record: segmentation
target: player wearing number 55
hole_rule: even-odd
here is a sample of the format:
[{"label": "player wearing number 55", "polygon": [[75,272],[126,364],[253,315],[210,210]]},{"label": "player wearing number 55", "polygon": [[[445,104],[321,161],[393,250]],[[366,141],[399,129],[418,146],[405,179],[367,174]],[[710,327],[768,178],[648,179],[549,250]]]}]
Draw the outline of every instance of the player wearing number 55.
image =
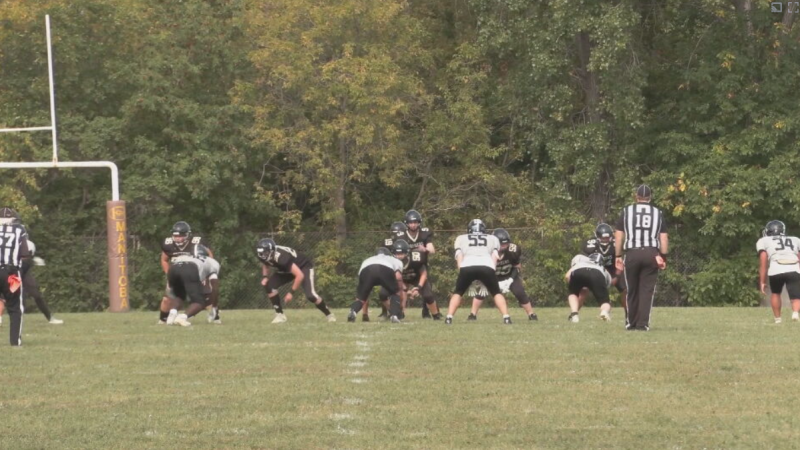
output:
[{"label": "player wearing number 55", "polygon": [[763,236],[756,245],[760,261],[759,276],[761,293],[765,294],[768,275],[771,294],[771,302],[775,323],[781,323],[781,293],[785,285],[793,308],[792,321],[800,321],[800,260],[797,255],[800,250],[800,239],[792,236],[786,236],[786,231],[784,223],[775,219],[768,223],[762,232]]}]

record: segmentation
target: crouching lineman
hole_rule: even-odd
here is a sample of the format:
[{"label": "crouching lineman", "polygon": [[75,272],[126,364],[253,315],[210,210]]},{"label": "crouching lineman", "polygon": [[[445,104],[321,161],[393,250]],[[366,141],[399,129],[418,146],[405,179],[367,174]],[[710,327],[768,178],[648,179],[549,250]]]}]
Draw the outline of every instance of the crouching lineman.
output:
[{"label": "crouching lineman", "polygon": [[[602,265],[612,278],[612,284],[621,295],[620,300],[623,311],[627,311],[626,293],[625,280],[622,271],[617,271],[615,263],[616,259],[616,253],[613,228],[609,225],[605,223],[600,223],[595,230],[595,237],[586,240],[582,248],[582,252],[586,257],[598,252],[602,257]],[[585,288],[579,295],[579,300],[582,305],[586,296],[590,292]]]},{"label": "crouching lineman", "polygon": [[[390,236],[383,241],[383,247],[391,251],[393,243],[397,239],[401,239],[404,233],[406,233],[407,229],[406,225],[402,222],[394,222],[390,227]],[[362,321],[369,322],[368,307],[368,303],[365,303],[362,312]],[[388,310],[382,302],[381,307],[382,311],[378,318],[388,318]]]},{"label": "crouching lineman", "polygon": [[444,324],[452,324],[453,315],[460,305],[461,299],[465,292],[474,281],[480,281],[493,297],[495,305],[503,315],[503,324],[512,324],[508,313],[506,300],[500,289],[496,272],[496,264],[499,258],[500,242],[496,236],[485,234],[485,224],[479,219],[474,219],[468,225],[468,233],[458,237],[455,242],[455,256],[459,272],[454,292],[450,300],[447,317]]},{"label": "crouching lineman", "polygon": [[[496,266],[496,272],[500,289],[504,295],[511,291],[517,299],[521,307],[525,310],[529,320],[534,321],[538,320],[538,317],[533,310],[532,301],[525,291],[522,279],[520,275],[521,267],[521,247],[517,244],[511,242],[510,234],[504,228],[498,228],[493,231],[493,235],[498,238],[500,244],[499,259]],[[472,310],[467,320],[477,320],[477,313],[483,302],[487,293],[485,287],[482,289],[471,288],[475,293],[472,304]]]},{"label": "crouching lineman", "polygon": [[222,324],[219,312],[218,302],[219,300],[219,280],[220,264],[217,260],[210,256],[211,253],[207,247],[201,245],[197,247],[197,256],[202,259],[206,269],[207,278],[203,279],[204,293],[208,310],[208,315],[207,319],[208,323]]},{"label": "crouching lineman", "polygon": [[775,219],[768,223],[763,231],[763,237],[756,243],[760,261],[759,273],[760,287],[762,294],[766,294],[767,276],[771,292],[771,304],[776,325],[781,323],[781,294],[785,285],[792,305],[792,321],[800,321],[800,259],[797,258],[800,251],[800,239],[792,236],[786,236],[784,223]]},{"label": "crouching lineman", "polygon": [[188,303],[184,314],[177,314],[177,309],[172,310],[166,323],[180,325],[186,327],[192,325],[188,320],[206,308],[206,297],[204,291],[203,282],[210,276],[209,269],[213,266],[205,264],[204,259],[196,255],[180,255],[171,259],[167,275],[170,291],[170,300],[173,304]]},{"label": "crouching lineman", "polygon": [[[436,303],[434,295],[428,280],[427,265],[427,252],[416,249],[411,249],[401,261],[403,265],[402,276],[406,289],[406,299],[412,299],[421,296],[424,302],[432,313],[433,320],[441,320],[441,314]],[[383,286],[379,293],[379,297],[383,305],[388,305],[391,293]],[[406,305],[402,305],[404,312]]]},{"label": "crouching lineman", "polygon": [[[336,322],[335,316],[331,313],[323,299],[316,293],[314,285],[314,268],[311,259],[291,248],[277,245],[274,240],[267,238],[259,241],[256,249],[258,258],[262,265],[262,286],[265,286],[269,298],[276,313],[273,324],[286,322],[287,318],[283,311],[278,289],[288,283],[292,283],[291,289],[284,297],[284,302],[289,303],[293,298],[293,293],[302,286],[308,301],[313,303],[326,317],[328,322]],[[271,275],[269,268],[274,268]]]},{"label": "crouching lineman", "polygon": [[566,273],[565,278],[569,286],[569,295],[568,300],[571,312],[568,317],[569,321],[575,323],[579,322],[579,311],[583,305],[583,299],[578,296],[584,288],[588,288],[600,304],[600,318],[606,321],[610,321],[610,311],[611,307],[608,292],[611,282],[611,276],[604,268],[602,255],[594,253],[589,256],[578,254],[572,260],[570,270]]},{"label": "crouching lineman", "polygon": [[[170,264],[179,256],[197,256],[197,249],[205,244],[201,236],[193,236],[190,225],[184,221],[177,221],[172,228],[171,237],[166,238],[162,245],[162,251],[160,263],[163,271],[167,275],[170,268]],[[166,324],[172,309],[177,309],[177,305],[173,305],[170,299],[175,297],[171,294],[169,283],[167,283],[166,292],[161,302],[160,309],[160,315],[158,324]],[[205,247],[208,255],[213,258],[214,256],[211,250]]]},{"label": "crouching lineman", "polygon": [[348,322],[355,322],[357,314],[368,301],[372,289],[376,286],[380,286],[388,292],[390,320],[394,323],[399,323],[404,314],[403,310],[406,300],[406,293],[402,275],[403,269],[402,261],[409,254],[409,245],[404,239],[396,239],[392,245],[392,251],[384,247],[378,248],[377,254],[364,260],[359,271],[359,281],[356,294],[356,299],[353,303],[348,317]]}]

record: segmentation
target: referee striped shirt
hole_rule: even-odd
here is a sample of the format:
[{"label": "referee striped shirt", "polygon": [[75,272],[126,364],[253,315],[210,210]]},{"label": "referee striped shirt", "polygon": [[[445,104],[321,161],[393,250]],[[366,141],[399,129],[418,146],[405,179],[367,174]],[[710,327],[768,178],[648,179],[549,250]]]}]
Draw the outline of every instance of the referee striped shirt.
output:
[{"label": "referee striped shirt", "polygon": [[626,206],[616,224],[616,230],[624,230],[625,234],[624,250],[637,248],[654,247],[660,249],[660,243],[659,234],[666,233],[667,226],[661,210],[647,203],[637,203]]},{"label": "referee striped shirt", "polygon": [[29,256],[29,251],[27,243],[27,234],[24,228],[18,225],[0,225],[0,266],[13,266],[19,268],[21,265],[21,258]]}]

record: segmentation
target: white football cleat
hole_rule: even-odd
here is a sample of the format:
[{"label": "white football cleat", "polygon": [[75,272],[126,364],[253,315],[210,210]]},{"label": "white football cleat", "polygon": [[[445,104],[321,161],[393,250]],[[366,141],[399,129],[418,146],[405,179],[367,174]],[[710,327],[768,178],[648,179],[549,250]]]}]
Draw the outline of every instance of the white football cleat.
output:
[{"label": "white football cleat", "polygon": [[282,313],[277,313],[275,317],[271,323],[274,324],[284,323],[287,322],[287,317]]},{"label": "white football cleat", "polygon": [[165,320],[161,320],[159,319],[157,323],[157,325],[166,325],[166,321]]},{"label": "white football cleat", "polygon": [[48,323],[51,324],[55,325],[59,325],[64,323],[64,321],[56,318],[52,316]]},{"label": "white football cleat", "polygon": [[400,319],[395,315],[392,315],[390,318],[391,323],[401,323]]},{"label": "white football cleat", "polygon": [[168,325],[173,325],[178,315],[178,311],[175,309],[171,309],[167,318],[166,323]]},{"label": "white football cleat", "polygon": [[611,318],[610,313],[606,312],[601,312],[600,315],[600,317],[603,321],[608,322],[612,319]]},{"label": "white football cleat", "polygon": [[0,317],[0,326],[2,326],[3,318],[1,314]]},{"label": "white football cleat", "polygon": [[774,323],[777,324],[781,324],[782,322],[782,318],[780,317],[775,317],[774,319]]},{"label": "white football cleat", "polygon": [[188,316],[185,314],[179,314],[174,320],[174,324],[186,327],[193,325],[188,321]]},{"label": "white football cleat", "polygon": [[326,315],[327,322],[332,323],[336,322],[336,318],[333,313],[332,313],[327,316]]},{"label": "white football cleat", "polygon": [[792,321],[800,321],[800,313],[796,312],[793,312],[792,315]]}]

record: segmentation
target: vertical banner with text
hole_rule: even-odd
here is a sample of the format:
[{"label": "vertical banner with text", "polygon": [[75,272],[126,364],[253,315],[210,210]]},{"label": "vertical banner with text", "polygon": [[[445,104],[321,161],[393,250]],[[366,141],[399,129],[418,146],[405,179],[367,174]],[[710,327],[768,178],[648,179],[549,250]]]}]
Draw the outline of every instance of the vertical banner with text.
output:
[{"label": "vertical banner with text", "polygon": [[124,201],[107,201],[107,229],[109,276],[109,312],[125,312],[129,310],[129,285],[127,257],[128,253],[127,243],[126,208]]}]

